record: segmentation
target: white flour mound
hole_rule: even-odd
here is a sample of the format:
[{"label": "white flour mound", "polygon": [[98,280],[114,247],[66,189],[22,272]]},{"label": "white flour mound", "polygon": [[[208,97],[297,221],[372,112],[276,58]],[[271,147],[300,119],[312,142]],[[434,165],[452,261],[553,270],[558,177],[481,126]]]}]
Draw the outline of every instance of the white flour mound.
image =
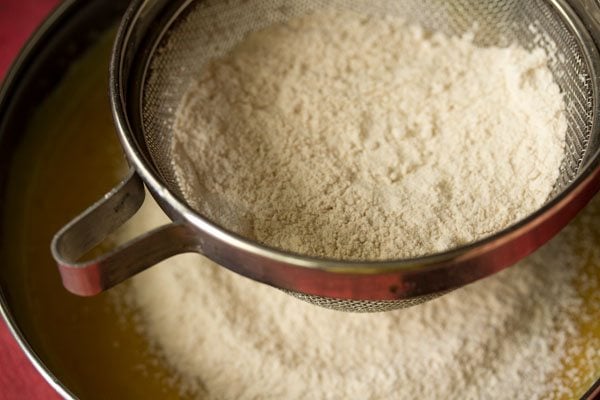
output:
[{"label": "white flour mound", "polygon": [[[195,254],[175,257],[135,277],[121,292],[137,316],[139,326],[177,377],[182,391],[192,393],[197,399],[461,399],[547,399],[576,397],[569,388],[581,387],[597,373],[600,362],[600,343],[597,336],[578,349],[567,345],[583,334],[576,329],[574,316],[583,312],[582,301],[572,282],[575,276],[584,276],[585,266],[600,265],[600,197],[597,197],[580,218],[555,239],[532,256],[510,269],[425,304],[401,311],[373,314],[352,314],[323,309],[303,302],[274,289],[239,276]],[[122,235],[138,234],[167,220],[157,206],[148,202]],[[570,357],[585,358],[584,374],[564,367]],[[584,279],[590,290],[599,292],[597,274]],[[600,308],[596,307],[588,318],[600,321]],[[561,370],[568,383],[568,388],[558,379]]]},{"label": "white flour mound", "polygon": [[173,142],[173,166],[185,197],[195,209],[226,228],[271,246],[307,255],[344,259],[385,259],[415,256],[445,250],[492,234],[538,209],[547,199],[559,174],[566,128],[562,95],[547,66],[548,58],[541,48],[530,52],[515,45],[505,48],[481,48],[473,44],[470,36],[454,37],[428,33],[394,18],[370,17],[349,12],[334,11],[305,16],[250,35],[228,54],[207,64],[184,98],[177,112]]},{"label": "white flour mound", "polygon": [[[189,203],[227,228],[264,243],[304,254],[350,259],[377,259],[407,257],[443,250],[490,234],[527,215],[545,202],[556,180],[563,153],[566,126],[562,96],[547,67],[547,58],[543,50],[527,51],[518,47],[478,48],[469,37],[453,38],[430,34],[391,18],[372,18],[350,13],[331,12],[308,16],[249,35],[231,54],[207,64],[179,108],[173,143],[174,167]],[[594,218],[600,218],[600,200],[592,204],[593,218],[582,219],[541,250],[509,270],[415,308],[379,314],[348,314],[316,307],[236,275],[195,254],[176,257],[134,278],[125,288],[124,299],[137,315],[139,326],[176,375],[182,391],[204,399],[435,399],[532,399],[558,395],[573,396],[556,376],[570,358],[568,342],[578,335],[573,316],[584,304],[572,282],[588,262],[600,262]],[[120,233],[120,240],[167,221],[157,206],[146,203],[135,220]],[[597,351],[583,354],[591,362],[599,360]]]}]

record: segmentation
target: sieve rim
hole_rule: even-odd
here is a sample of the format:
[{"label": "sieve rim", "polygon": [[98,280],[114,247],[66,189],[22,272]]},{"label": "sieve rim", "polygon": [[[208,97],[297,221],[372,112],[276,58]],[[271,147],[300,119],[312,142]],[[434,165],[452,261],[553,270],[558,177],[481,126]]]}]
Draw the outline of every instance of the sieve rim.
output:
[{"label": "sieve rim", "polygon": [[[412,258],[381,260],[343,260],[302,255],[268,246],[241,236],[204,217],[189,206],[165,185],[157,169],[146,155],[131,123],[130,113],[141,112],[141,104],[131,104],[127,96],[128,69],[127,64],[138,51],[132,48],[132,43],[140,44],[139,20],[150,14],[150,0],[134,0],[123,19],[114,46],[110,68],[110,101],[118,136],[128,160],[143,180],[157,202],[172,220],[183,221],[191,226],[198,234],[198,251],[228,268],[259,281],[281,288],[310,294],[341,298],[394,299],[424,294],[454,288],[491,274],[511,265],[535,250],[561,230],[593,197],[600,189],[600,149],[590,155],[574,180],[563,190],[541,208],[506,228],[482,239],[441,252]],[[600,111],[599,90],[600,54],[586,24],[598,34],[600,24],[575,12],[567,0],[548,0],[580,44],[586,63],[591,70],[593,108],[592,133],[600,128]],[[389,279],[367,279],[377,275],[394,277],[404,281],[417,282],[413,286],[390,291]],[[434,288],[431,284],[419,285],[429,273],[435,273],[438,280],[442,275],[448,282],[437,282]],[[355,277],[368,277],[362,281],[384,286],[361,290]],[[329,279],[332,275],[337,277],[332,282],[320,284],[313,282],[319,278]],[[241,265],[245,257],[250,257],[251,265]],[[179,1],[180,8],[189,4],[192,0]],[[145,74],[148,70],[150,57],[146,57]],[[340,285],[348,285],[350,289],[340,289]]]}]

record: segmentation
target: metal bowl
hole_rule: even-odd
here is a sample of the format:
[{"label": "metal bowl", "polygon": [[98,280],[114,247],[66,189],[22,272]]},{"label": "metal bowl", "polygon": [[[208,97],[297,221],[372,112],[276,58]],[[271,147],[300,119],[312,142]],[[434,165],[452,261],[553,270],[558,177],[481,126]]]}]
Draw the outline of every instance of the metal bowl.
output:
[{"label": "metal bowl", "polygon": [[[109,293],[90,298],[81,298],[65,292],[48,247],[52,236],[65,220],[74,216],[86,205],[116,184],[120,177],[98,171],[126,169],[110,114],[107,90],[108,64],[112,38],[110,32],[126,5],[126,1],[110,2],[99,0],[70,0],[63,3],[32,38],[10,72],[0,93],[0,183],[2,221],[0,257],[0,311],[23,350],[39,371],[62,396],[69,399],[151,398],[172,399],[181,398],[175,388],[166,383],[174,378],[150,353],[147,340],[136,331],[129,315],[115,305]],[[595,398],[591,389],[585,398]],[[589,388],[575,388],[581,394]]]}]

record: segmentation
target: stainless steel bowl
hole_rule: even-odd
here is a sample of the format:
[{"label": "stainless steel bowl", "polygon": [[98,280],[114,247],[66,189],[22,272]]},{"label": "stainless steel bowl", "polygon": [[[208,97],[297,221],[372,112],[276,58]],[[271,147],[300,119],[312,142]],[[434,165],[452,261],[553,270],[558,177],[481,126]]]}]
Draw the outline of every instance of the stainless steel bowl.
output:
[{"label": "stainless steel bowl", "polygon": [[[157,398],[178,400],[180,394],[166,383],[174,379],[148,351],[148,342],[136,332],[125,310],[117,309],[107,293],[87,299],[71,295],[63,288],[48,246],[54,232],[68,219],[115,184],[120,177],[105,173],[111,169],[126,168],[110,115],[107,90],[110,40],[103,31],[116,23],[125,4],[98,0],[71,0],[62,4],[32,38],[8,76],[0,93],[0,192],[2,220],[0,259],[0,311],[19,343],[35,366],[62,396],[68,399]],[[84,51],[99,45],[104,46],[97,54],[86,55]],[[584,398],[593,399],[600,382]],[[75,75],[66,72],[73,66],[78,68]],[[61,168],[48,168],[52,161]],[[580,394],[589,388],[574,388]],[[64,132],[71,130],[71,135],[65,139]],[[54,107],[46,108],[48,100]]]}]

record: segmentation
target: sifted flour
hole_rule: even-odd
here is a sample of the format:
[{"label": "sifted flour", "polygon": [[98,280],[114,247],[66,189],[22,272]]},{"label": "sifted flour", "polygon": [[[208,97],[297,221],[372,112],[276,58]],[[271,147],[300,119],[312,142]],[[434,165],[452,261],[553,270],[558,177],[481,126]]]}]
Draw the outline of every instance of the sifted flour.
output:
[{"label": "sifted flour", "polygon": [[566,127],[563,98],[547,66],[548,58],[541,48],[530,52],[515,45],[505,48],[482,48],[474,45],[470,36],[454,37],[428,33],[390,17],[370,17],[349,12],[333,11],[298,18],[250,35],[229,54],[206,65],[183,99],[177,113],[173,142],[173,166],[185,197],[195,209],[229,229],[270,246],[308,255],[345,259],[384,259],[410,257],[445,250],[490,235],[535,211],[546,201],[560,172]]},{"label": "sifted flour", "polygon": [[[298,300],[272,288],[239,276],[197,255],[186,255],[173,258],[135,277],[118,291],[137,316],[138,325],[176,376],[181,389],[199,399],[458,399],[533,399],[574,398],[571,388],[582,387],[600,372],[600,339],[598,335],[600,280],[600,223],[600,197],[597,197],[576,221],[540,250],[514,267],[425,304],[401,311],[373,314],[352,314],[323,309]],[[168,221],[160,209],[149,200],[124,232],[122,239]],[[592,294],[591,306],[586,306],[574,285],[574,277]],[[591,330],[578,330],[574,317],[596,321]],[[578,365],[572,363],[575,358],[582,360]]]},{"label": "sifted flour", "polygon": [[[518,47],[477,48],[469,36],[454,38],[430,34],[390,18],[371,18],[349,13],[333,12],[308,16],[251,35],[229,55],[206,66],[178,109],[173,145],[174,165],[187,200],[197,209],[228,228],[266,244],[306,254],[342,258],[376,259],[406,257],[442,250],[491,234],[535,210],[546,200],[557,177],[563,154],[565,123],[562,96],[547,67],[547,57],[541,49],[530,52]],[[573,318],[585,305],[573,283],[590,265],[600,263],[598,224],[600,202],[597,198],[582,218],[545,247],[515,267],[426,304],[400,312],[377,314],[348,314],[315,307],[266,286],[238,276],[198,255],[178,256],[132,279],[120,293],[137,317],[139,326],[176,375],[182,391],[204,399],[291,399],[312,398],[377,399],[381,398],[528,399],[575,395],[562,385],[556,371],[564,370],[571,383],[586,380],[568,367],[576,356],[568,344],[581,335]],[[158,208],[147,201],[135,220],[120,233],[117,241],[167,221]],[[589,372],[599,363],[598,338],[587,332],[590,350],[578,355]]]}]

